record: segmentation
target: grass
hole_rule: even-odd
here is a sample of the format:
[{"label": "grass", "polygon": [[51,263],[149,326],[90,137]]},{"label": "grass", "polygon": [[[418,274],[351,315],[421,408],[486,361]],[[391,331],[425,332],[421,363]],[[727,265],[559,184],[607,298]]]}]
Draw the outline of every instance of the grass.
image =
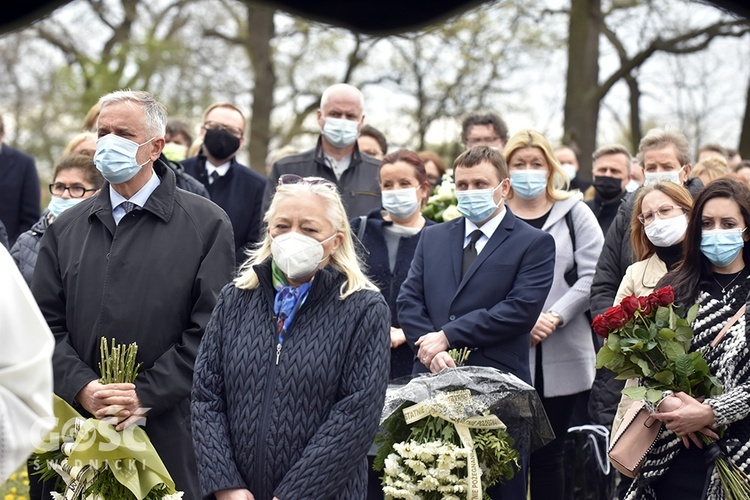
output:
[{"label": "grass", "polygon": [[29,496],[28,495],[29,486],[28,473],[25,464],[9,477],[9,479],[4,484],[0,485],[0,500],[28,500]]}]

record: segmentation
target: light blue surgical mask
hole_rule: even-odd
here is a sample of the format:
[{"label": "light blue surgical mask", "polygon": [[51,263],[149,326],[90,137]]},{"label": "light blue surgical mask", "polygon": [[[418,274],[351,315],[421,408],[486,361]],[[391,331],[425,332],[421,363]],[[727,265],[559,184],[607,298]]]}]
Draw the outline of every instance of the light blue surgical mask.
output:
[{"label": "light blue surgical mask", "polygon": [[148,159],[142,164],[137,164],[136,155],[139,148],[153,140],[152,138],[141,144],[134,142],[122,137],[112,134],[108,134],[98,139],[96,152],[94,158],[94,163],[105,179],[111,184],[118,184],[126,182],[132,179],[148,161]]},{"label": "light blue surgical mask", "polygon": [[348,146],[354,143],[358,136],[358,132],[359,122],[337,118],[326,117],[323,129],[323,133],[326,138],[334,147],[341,148]]},{"label": "light blue surgical mask", "polygon": [[55,196],[52,196],[49,203],[47,208],[51,214],[55,217],[57,217],[66,210],[76,205],[85,199],[83,198],[63,198]]},{"label": "light blue surgical mask", "polygon": [[547,170],[542,170],[523,169],[525,170],[510,170],[510,184],[516,194],[522,198],[527,199],[533,199],[540,195],[546,189],[547,179]]},{"label": "light blue surgical mask", "polygon": [[665,172],[644,172],[644,186],[649,186],[661,182],[672,182],[677,184],[681,184],[680,177],[680,173],[684,170],[684,166],[678,170],[669,171]]},{"label": "light blue surgical mask", "polygon": [[499,206],[494,200],[494,192],[502,185],[502,181],[498,186],[494,188],[460,191],[456,191],[457,207],[458,211],[465,217],[476,224],[487,220]]},{"label": "light blue surgical mask", "polygon": [[389,190],[383,190],[381,193],[382,205],[385,210],[397,219],[404,219],[413,214],[419,207],[419,201],[417,195],[417,187],[412,188]]},{"label": "light blue surgical mask", "polygon": [[700,248],[705,257],[713,264],[718,267],[725,267],[732,263],[743,249],[745,242],[743,238],[743,233],[746,228],[736,229],[726,229],[704,230],[702,231]]}]

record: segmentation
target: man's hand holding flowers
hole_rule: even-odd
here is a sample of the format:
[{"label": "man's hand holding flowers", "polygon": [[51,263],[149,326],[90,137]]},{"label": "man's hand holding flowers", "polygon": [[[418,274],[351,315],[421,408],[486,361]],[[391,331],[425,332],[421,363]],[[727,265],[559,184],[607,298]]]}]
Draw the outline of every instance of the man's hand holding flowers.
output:
[{"label": "man's hand holding flowers", "polygon": [[118,383],[102,384],[97,379],[84,386],[75,398],[91,415],[100,420],[107,420],[116,426],[116,430],[120,431],[141,420],[145,414],[135,390],[135,385],[131,383]]},{"label": "man's hand holding flowers", "polygon": [[435,355],[432,360],[428,368],[430,369],[431,373],[437,373],[441,371],[446,368],[454,368],[457,366],[452,356],[446,351],[442,351]]}]

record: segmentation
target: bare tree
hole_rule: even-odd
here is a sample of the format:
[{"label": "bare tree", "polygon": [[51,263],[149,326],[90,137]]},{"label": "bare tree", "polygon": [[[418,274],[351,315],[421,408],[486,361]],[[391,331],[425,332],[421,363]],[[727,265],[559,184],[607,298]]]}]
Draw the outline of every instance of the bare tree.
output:
[{"label": "bare tree", "polygon": [[[710,22],[698,27],[686,26],[664,17],[663,22],[670,27],[665,37],[663,28],[644,34],[640,48],[631,54],[626,53],[623,46],[613,34],[617,31],[604,25],[612,14],[626,9],[641,8],[649,9],[649,14],[657,13],[658,3],[629,1],[613,3],[613,7],[608,12],[602,12],[600,0],[572,0],[569,23],[568,78],[567,82],[564,124],[564,141],[576,145],[580,152],[582,172],[590,173],[590,158],[596,146],[599,108],[603,99],[616,83],[624,79],[635,78],[634,72],[655,54],[660,52],[676,55],[696,53],[707,49],[713,40],[719,37],[739,37],[750,32],[750,21],[730,18],[723,16],[717,21]],[[612,41],[618,51],[620,66],[603,79],[599,73],[599,36],[602,32]],[[634,121],[636,113],[633,109],[638,96],[637,83],[631,82],[631,110]],[[640,127],[636,127],[633,134],[635,139]]]}]

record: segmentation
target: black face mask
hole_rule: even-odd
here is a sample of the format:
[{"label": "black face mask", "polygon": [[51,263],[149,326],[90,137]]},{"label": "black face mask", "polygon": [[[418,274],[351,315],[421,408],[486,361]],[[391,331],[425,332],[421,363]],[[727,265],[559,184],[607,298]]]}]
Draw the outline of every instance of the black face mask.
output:
[{"label": "black face mask", "polygon": [[612,200],[618,197],[623,192],[622,185],[622,180],[620,179],[609,176],[596,176],[593,183],[596,192],[603,200]]},{"label": "black face mask", "polygon": [[227,131],[219,129],[208,129],[205,134],[203,144],[211,155],[218,160],[224,160],[229,158],[235,154],[239,148],[241,140]]}]

